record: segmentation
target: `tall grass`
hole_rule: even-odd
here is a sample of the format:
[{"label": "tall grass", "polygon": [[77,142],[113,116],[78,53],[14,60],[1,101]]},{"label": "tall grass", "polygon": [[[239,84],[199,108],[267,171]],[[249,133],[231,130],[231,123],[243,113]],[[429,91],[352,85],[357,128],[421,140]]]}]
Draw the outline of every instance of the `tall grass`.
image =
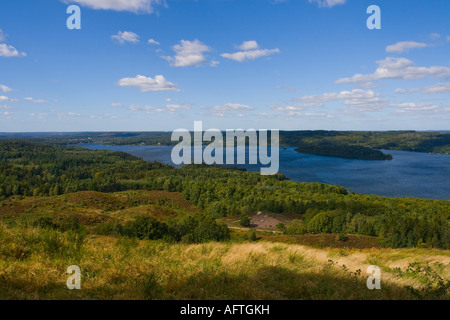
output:
[{"label": "tall grass", "polygon": [[[315,249],[298,245],[263,242],[187,244],[93,235],[88,236],[73,230],[63,232],[46,228],[32,227],[7,228],[0,223],[0,298],[5,299],[419,299],[424,298],[417,293],[423,283],[410,283],[405,275],[398,281],[393,266],[399,261],[407,260],[411,263],[429,255],[429,251],[416,249],[382,250],[366,252],[359,250],[350,250],[344,255],[334,253],[331,249]],[[390,269],[383,269],[382,290],[369,290],[366,286],[367,275],[355,273],[356,268],[363,269],[371,258],[382,260]],[[80,266],[82,274],[81,290],[67,290],[65,269],[72,264]],[[432,272],[438,272],[440,278],[448,280],[449,266],[445,265]],[[436,250],[432,253],[444,262],[448,259],[448,252]],[[448,292],[440,292],[438,299],[448,299]],[[336,263],[332,265],[328,262],[329,254]],[[418,271],[402,268],[404,272],[414,273]],[[402,253],[397,259],[393,252]],[[342,263],[349,264],[343,269]],[[413,291],[406,286],[413,286]]]}]

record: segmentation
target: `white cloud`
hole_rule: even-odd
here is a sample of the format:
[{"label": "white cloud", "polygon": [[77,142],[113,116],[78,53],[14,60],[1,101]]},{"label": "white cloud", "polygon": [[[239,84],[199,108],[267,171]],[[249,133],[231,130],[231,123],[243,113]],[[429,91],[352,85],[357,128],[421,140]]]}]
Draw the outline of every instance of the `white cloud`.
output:
[{"label": "white cloud", "polygon": [[0,109],[5,109],[6,110],[11,109],[11,107],[7,105],[2,105],[4,106],[0,105]]},{"label": "white cloud", "polygon": [[173,113],[177,111],[178,110],[187,110],[191,109],[191,106],[187,104],[182,105],[176,104],[169,104],[166,106],[166,110],[170,113]]},{"label": "white cloud", "polygon": [[408,102],[404,102],[406,103],[393,104],[390,106],[399,109],[394,112],[395,113],[399,114],[403,114],[426,113],[434,113],[442,111],[442,108],[439,107],[430,103],[422,103]]},{"label": "white cloud", "polygon": [[243,51],[239,51],[234,53],[224,53],[220,55],[225,58],[240,62],[242,62],[245,60],[256,59],[262,57],[271,55],[280,52],[279,48],[273,49],[259,49],[259,46],[257,42],[253,40],[249,41],[244,41],[238,48]]},{"label": "white cloud", "polygon": [[0,85],[0,89],[4,92],[10,92],[14,90],[4,85]]},{"label": "white cloud", "polygon": [[119,80],[118,85],[121,86],[134,87],[138,87],[141,92],[160,91],[180,91],[175,84],[168,81],[161,75],[156,75],[155,78],[147,77],[138,74],[135,78],[123,78]]},{"label": "white cloud", "polygon": [[351,91],[343,91],[336,93],[326,93],[319,95],[315,95],[305,96],[297,98],[297,100],[302,102],[317,103],[324,103],[326,102],[343,100],[344,104],[351,107],[369,107],[367,106],[376,107],[386,105],[387,101],[380,95],[371,90],[355,89]]},{"label": "white cloud", "polygon": [[0,96],[0,102],[15,102],[19,101],[17,99],[13,99],[9,98],[6,96]]},{"label": "white cloud", "polygon": [[72,112],[68,112],[66,113],[60,113],[58,114],[58,118],[69,118],[80,117],[84,117],[81,114]]},{"label": "white cloud", "polygon": [[149,44],[152,44],[159,45],[161,44],[157,41],[153,39],[150,39],[146,42]]},{"label": "white cloud", "polygon": [[26,97],[26,98],[23,99],[29,101],[30,101],[34,103],[46,103],[49,101],[40,99],[34,99],[30,97]]},{"label": "white cloud", "polygon": [[164,5],[166,4],[165,0],[65,0],[65,2],[73,2],[94,9],[112,10],[119,11],[129,11],[137,13],[151,13],[154,11],[153,6],[156,5]]},{"label": "white cloud", "polygon": [[312,103],[292,104],[288,104],[283,106],[275,104],[269,106],[272,110],[277,111],[284,111],[289,112],[302,111],[309,108],[314,108],[323,106],[323,104],[321,103],[316,102]]},{"label": "white cloud", "polygon": [[345,4],[347,0],[309,0],[310,3],[317,3],[319,7],[326,7],[330,8],[334,6],[339,5]]},{"label": "white cloud", "polygon": [[12,113],[7,111],[3,111],[5,112],[0,112],[1,115],[8,116],[12,115]]},{"label": "white cloud", "polygon": [[420,79],[429,76],[440,78],[450,76],[450,67],[439,66],[423,67],[417,67],[412,61],[405,58],[399,58],[389,57],[384,60],[377,61],[378,67],[373,74],[357,74],[352,77],[339,79],[335,82],[336,84],[349,83],[365,83],[382,79],[402,79],[407,80]]},{"label": "white cloud", "polygon": [[430,36],[431,39],[436,40],[440,38],[442,36],[438,33],[431,33]]},{"label": "white cloud", "polygon": [[122,107],[122,104],[120,103],[111,103],[111,106],[114,107]]},{"label": "white cloud", "polygon": [[111,119],[119,119],[119,117],[115,115],[107,114],[102,114],[100,115],[90,115],[89,118],[94,119],[106,119],[104,118]]},{"label": "white cloud", "polygon": [[244,51],[251,50],[259,49],[259,46],[256,41],[253,40],[249,41],[245,41],[237,48]]},{"label": "white cloud", "polygon": [[112,35],[111,37],[112,39],[117,41],[120,44],[124,44],[125,42],[134,43],[139,43],[139,35],[136,34],[136,33],[128,31],[119,31],[116,35]]},{"label": "white cloud", "polygon": [[412,49],[419,48],[423,48],[428,46],[427,44],[418,42],[410,41],[402,41],[386,47],[386,52],[393,53],[400,53],[407,52]]},{"label": "white cloud", "polygon": [[35,117],[39,119],[43,119],[47,117],[48,115],[48,113],[30,113],[29,116],[31,117]]},{"label": "white cloud", "polygon": [[157,108],[150,106],[146,106],[142,107],[134,105],[131,105],[125,108],[129,109],[127,110],[136,111],[142,111],[148,114],[161,113],[168,113],[172,114],[178,111],[179,110],[189,110],[191,109],[191,105],[187,104],[168,104],[164,107],[161,107]]},{"label": "white cloud", "polygon": [[22,52],[18,52],[13,46],[5,44],[0,44],[0,57],[17,57],[26,56],[26,53]]},{"label": "white cloud", "polygon": [[210,65],[212,67],[216,67],[219,63],[220,65],[220,62],[215,60],[211,60]]},{"label": "white cloud", "polygon": [[193,41],[181,40],[179,44],[173,46],[173,50],[177,53],[174,57],[163,57],[173,66],[179,67],[198,66],[206,62],[207,58],[204,55],[205,52],[209,52],[211,50],[210,47],[196,39]]},{"label": "white cloud", "polygon": [[395,90],[395,93],[399,94],[412,93],[417,92],[421,92],[429,94],[448,93],[450,93],[450,83],[439,83],[434,85],[421,88],[403,89],[400,88]]},{"label": "white cloud", "polygon": [[238,48],[242,50],[234,53],[225,53],[221,54],[222,57],[233,60],[238,62],[242,62],[246,60],[251,60],[281,52],[278,48],[274,49],[259,49],[259,46],[256,41],[252,40],[253,41],[244,41]]},{"label": "white cloud", "polygon": [[212,106],[214,107],[205,108],[203,108],[209,111],[211,115],[219,117],[230,116],[228,115],[239,116],[243,116],[242,112],[249,111],[253,110],[253,108],[247,105],[238,104],[234,103],[225,103],[227,104]]}]

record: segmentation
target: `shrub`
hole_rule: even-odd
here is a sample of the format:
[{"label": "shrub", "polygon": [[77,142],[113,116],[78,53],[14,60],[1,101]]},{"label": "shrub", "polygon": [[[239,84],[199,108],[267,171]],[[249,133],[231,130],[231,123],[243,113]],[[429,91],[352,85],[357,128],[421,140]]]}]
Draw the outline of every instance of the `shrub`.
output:
[{"label": "shrub", "polygon": [[282,232],[286,232],[286,228],[285,224],[280,222],[281,223],[279,223],[276,225],[277,229],[281,231]]},{"label": "shrub", "polygon": [[202,243],[210,241],[225,241],[230,239],[230,232],[226,225],[219,223],[212,217],[208,215],[200,214],[202,215],[188,215],[169,221],[169,232],[176,241],[181,241],[191,243]]},{"label": "shrub", "polygon": [[240,225],[244,227],[250,227],[250,221],[249,217],[245,214],[242,214],[240,218]]},{"label": "shrub", "polygon": [[303,220],[297,219],[295,219],[291,221],[291,222],[286,228],[286,229],[285,233],[288,235],[302,235],[306,233],[307,233],[307,229],[306,224]]},{"label": "shrub", "polygon": [[324,211],[326,212],[321,212],[316,215],[308,222],[307,227],[308,231],[312,233],[331,233],[332,229],[333,219],[332,213],[330,212]]},{"label": "shrub", "polygon": [[168,233],[167,226],[163,223],[162,223],[151,217],[139,217],[134,221],[128,222],[125,226],[124,231],[128,236],[135,237],[142,240],[144,239],[149,240],[153,240],[162,239],[164,235]]},{"label": "shrub", "polygon": [[108,221],[97,225],[94,229],[94,233],[101,235],[118,236],[123,234],[123,228],[121,224],[117,221]]}]

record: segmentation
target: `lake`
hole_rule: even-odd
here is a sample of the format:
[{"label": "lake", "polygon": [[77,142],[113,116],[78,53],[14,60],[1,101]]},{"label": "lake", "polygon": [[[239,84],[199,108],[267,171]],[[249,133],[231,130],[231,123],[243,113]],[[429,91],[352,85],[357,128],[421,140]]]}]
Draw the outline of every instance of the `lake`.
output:
[{"label": "lake", "polygon": [[[319,156],[295,152],[293,147],[280,148],[280,166],[279,171],[291,180],[298,182],[319,182],[343,186],[357,193],[368,194],[391,197],[413,197],[450,200],[450,156],[414,152],[382,150],[393,155],[394,159],[390,161],[360,160]],[[125,146],[108,146],[100,144],[80,144],[79,146],[91,149],[97,149],[127,152],[148,161],[156,161],[172,165],[171,156],[172,146],[145,146],[141,145]],[[241,168],[245,168],[249,171],[260,171],[260,165],[235,165]]]}]

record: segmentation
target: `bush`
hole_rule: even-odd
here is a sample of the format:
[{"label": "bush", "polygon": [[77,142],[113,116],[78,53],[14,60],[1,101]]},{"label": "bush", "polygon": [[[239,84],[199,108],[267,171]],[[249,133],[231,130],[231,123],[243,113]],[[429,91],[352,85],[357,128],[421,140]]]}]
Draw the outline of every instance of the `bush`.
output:
[{"label": "bush", "polygon": [[340,241],[344,242],[348,240],[348,238],[345,234],[341,233],[337,236],[337,240]]},{"label": "bush", "polygon": [[250,221],[249,217],[245,214],[242,214],[240,218],[240,225],[244,227],[250,227]]},{"label": "bush", "polygon": [[285,233],[288,235],[302,235],[307,233],[307,229],[306,224],[303,220],[297,219],[295,219],[291,221],[291,222],[286,228],[286,229]]},{"label": "bush", "polygon": [[99,224],[94,228],[94,232],[95,234],[112,236],[118,236],[123,235],[123,228],[121,224],[117,221],[108,221],[103,223]]},{"label": "bush", "polygon": [[226,225],[217,222],[213,217],[204,214],[200,215],[188,215],[169,221],[169,232],[176,241],[181,241],[191,243],[202,243],[210,241],[225,241],[230,239],[230,232]]},{"label": "bush", "polygon": [[146,239],[147,240],[153,240],[162,239],[168,232],[166,224],[162,223],[151,217],[139,217],[134,221],[128,222],[125,226],[123,232],[127,235],[131,237],[136,237],[142,240]]},{"label": "bush", "polygon": [[276,226],[276,228],[282,232],[286,232],[286,228],[285,224],[280,222],[280,224],[279,222]]},{"label": "bush", "polygon": [[312,233],[331,233],[332,229],[333,219],[332,213],[327,211],[325,212],[321,212],[316,215],[308,222],[307,227],[308,231]]}]

